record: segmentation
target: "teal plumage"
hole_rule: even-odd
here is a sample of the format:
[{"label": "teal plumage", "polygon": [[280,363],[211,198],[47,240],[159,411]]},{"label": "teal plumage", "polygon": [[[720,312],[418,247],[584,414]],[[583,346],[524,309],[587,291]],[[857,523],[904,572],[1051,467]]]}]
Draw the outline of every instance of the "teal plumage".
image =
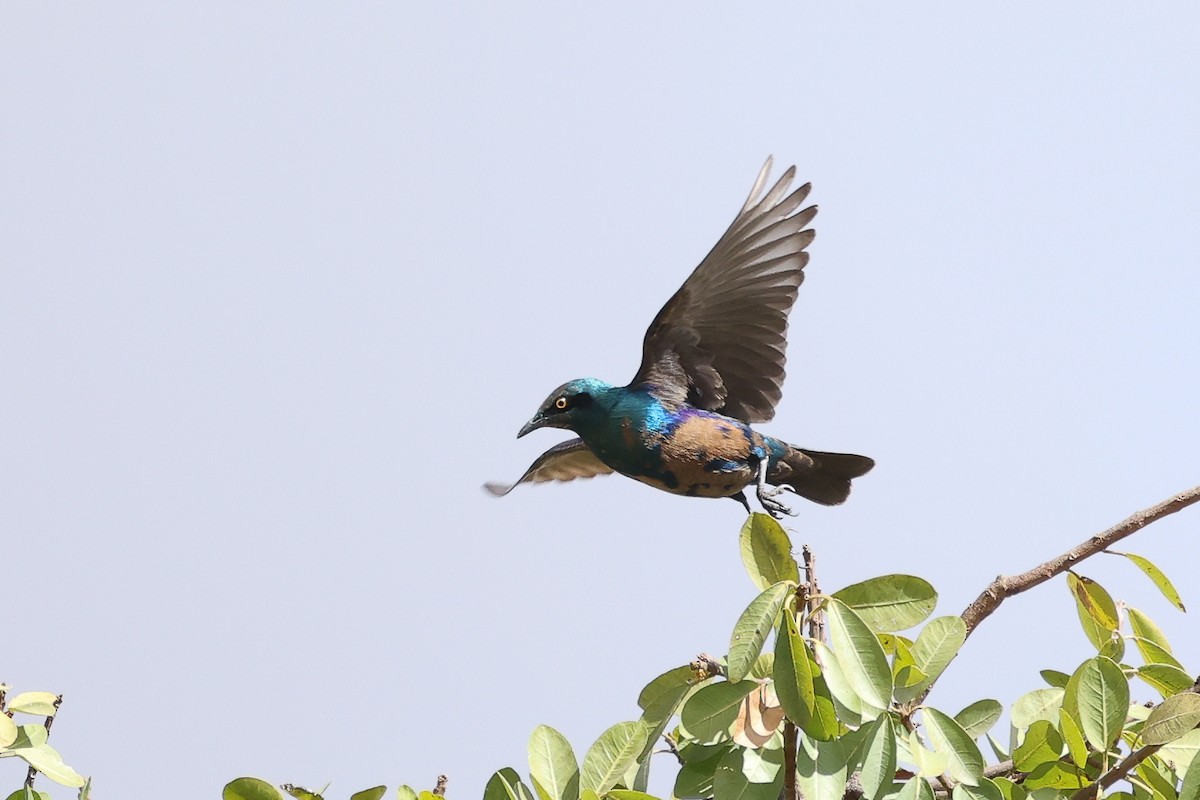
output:
[{"label": "teal plumage", "polygon": [[628,386],[614,386],[594,378],[577,379],[555,389],[517,436],[542,427],[567,428],[579,436],[547,450],[514,485],[487,484],[488,491],[503,496],[520,483],[569,480],[618,472],[665,491],[691,496],[735,498],[750,510],[743,489],[753,485],[764,508],[774,515],[793,512],[777,498],[785,490],[822,504],[837,505],[847,498],[851,480],[869,471],[875,462],[863,456],[805,450],[753,430],[749,424],[770,420],[782,392],[788,318],[809,257],[805,249],[815,234],[808,224],[816,214],[815,205],[797,211],[810,190],[808,184],[789,194],[793,167],[763,196],[771,162],[768,158],[745,205],[721,240],[659,313],[645,335],[641,368]]}]

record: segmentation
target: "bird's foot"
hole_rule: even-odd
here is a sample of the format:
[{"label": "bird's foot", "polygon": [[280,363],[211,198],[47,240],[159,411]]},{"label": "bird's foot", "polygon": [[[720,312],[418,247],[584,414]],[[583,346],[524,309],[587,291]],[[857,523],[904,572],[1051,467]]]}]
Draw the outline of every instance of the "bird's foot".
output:
[{"label": "bird's foot", "polygon": [[768,488],[764,485],[760,485],[757,494],[758,500],[765,510],[775,519],[780,519],[784,516],[796,516],[797,514],[791,507],[776,499],[778,495],[787,492],[796,493],[792,487],[784,485]]}]

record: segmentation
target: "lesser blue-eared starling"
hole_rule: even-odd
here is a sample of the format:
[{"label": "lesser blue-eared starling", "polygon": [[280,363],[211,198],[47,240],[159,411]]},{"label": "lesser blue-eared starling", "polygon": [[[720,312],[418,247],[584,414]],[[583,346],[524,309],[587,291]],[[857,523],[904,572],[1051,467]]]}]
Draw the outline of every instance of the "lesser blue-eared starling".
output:
[{"label": "lesser blue-eared starling", "polygon": [[522,482],[567,481],[618,472],[664,491],[690,496],[734,498],[751,511],[743,489],[754,484],[760,504],[775,517],[795,513],[778,498],[785,490],[826,506],[843,503],[850,492],[851,480],[868,472],[875,463],[865,456],[805,450],[755,431],[748,424],[770,421],[782,394],[788,316],[804,277],[816,206],[800,209],[811,188],[807,184],[789,193],[795,170],[793,166],[763,195],[772,162],[767,159],[743,208],[720,240],[658,314],[645,334],[641,366],[628,386],[614,386],[594,378],[579,378],[556,388],[518,434],[518,438],[540,427],[570,429],[579,436],[553,447],[540,456],[514,485],[487,484],[487,490],[500,497]]}]

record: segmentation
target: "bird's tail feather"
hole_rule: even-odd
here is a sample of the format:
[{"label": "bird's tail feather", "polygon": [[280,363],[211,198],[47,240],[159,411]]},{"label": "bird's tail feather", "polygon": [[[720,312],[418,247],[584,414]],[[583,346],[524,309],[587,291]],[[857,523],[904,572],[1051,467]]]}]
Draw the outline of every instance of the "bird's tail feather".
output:
[{"label": "bird's tail feather", "polygon": [[823,505],[838,505],[846,500],[850,492],[852,479],[862,476],[873,468],[875,463],[871,458],[852,454],[830,453],[792,448],[793,454],[783,460],[792,470],[792,474],[782,479],[781,483],[791,486],[799,495]]}]

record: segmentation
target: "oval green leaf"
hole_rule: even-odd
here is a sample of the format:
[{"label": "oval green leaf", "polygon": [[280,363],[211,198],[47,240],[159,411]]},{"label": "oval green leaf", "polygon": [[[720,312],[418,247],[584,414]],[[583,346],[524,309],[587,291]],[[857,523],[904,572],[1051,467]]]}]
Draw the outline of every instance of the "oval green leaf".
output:
[{"label": "oval green leaf", "polygon": [[738,683],[749,673],[760,653],[768,635],[774,628],[784,603],[796,585],[786,582],[771,585],[751,602],[735,625],[727,658],[727,672],[730,682]]},{"label": "oval green leaf", "polygon": [[1188,768],[1181,787],[1179,791],[1178,800],[1200,800],[1200,751],[1192,759]]},{"label": "oval green leaf", "polygon": [[[847,755],[840,741],[816,742],[803,737],[797,753],[797,784],[806,800],[840,800],[844,797],[848,774]],[[717,797],[726,800],[718,792]]]},{"label": "oval green leaf", "polygon": [[799,634],[793,614],[785,610],[776,635],[776,650],[773,675],[776,693],[786,716],[812,738],[820,740],[830,740],[838,734],[838,723],[829,689],[819,668],[804,639]]},{"label": "oval green leaf", "polygon": [[1005,800],[1003,793],[997,785],[985,778],[980,780],[978,786],[972,786],[965,784],[959,784],[954,787],[951,796],[951,800]]},{"label": "oval green leaf", "polygon": [[[505,800],[508,796],[503,787],[498,787],[501,794],[497,795],[492,783],[497,779],[495,774],[486,786],[484,793],[484,800]],[[400,785],[397,789],[397,800],[419,800],[419,795],[411,786],[405,785]]]},{"label": "oval green leaf", "polygon": [[1157,691],[1165,698],[1175,695],[1191,687],[1194,682],[1191,676],[1176,665],[1168,664],[1147,664],[1137,670],[1138,676]]},{"label": "oval green leaf", "polygon": [[716,768],[713,779],[713,792],[715,797],[737,800],[775,800],[779,797],[783,782],[783,750],[754,750],[738,748],[726,754]]},{"label": "oval green leaf", "polygon": [[671,717],[690,688],[697,683],[696,672],[689,666],[683,666],[671,670],[657,677],[644,687],[638,698],[638,706],[643,709],[642,721],[655,724]]},{"label": "oval green leaf", "polygon": [[[484,789],[483,800],[534,800],[533,792],[522,782],[516,771],[511,768],[503,768],[492,775]],[[407,800],[405,797],[400,800]]]},{"label": "oval green leaf", "polygon": [[983,699],[971,704],[958,713],[954,718],[972,740],[976,740],[991,729],[1000,718],[1003,712],[1003,705],[994,699]]},{"label": "oval green leaf", "polygon": [[1060,671],[1048,669],[1038,671],[1040,675],[1045,681],[1050,687],[1065,688],[1070,678],[1068,674]]},{"label": "oval green leaf", "polygon": [[1185,692],[1168,698],[1152,710],[1141,731],[1141,737],[1143,745],[1164,745],[1174,741],[1195,728],[1200,724],[1200,696],[1192,692]]},{"label": "oval green leaf", "polygon": [[1118,629],[1118,616],[1115,604],[1108,592],[1092,579],[1067,573],[1068,586],[1076,602],[1077,611],[1084,633],[1092,644],[1098,650],[1110,640]]},{"label": "oval green leaf", "polygon": [[1088,750],[1082,731],[1076,722],[1066,710],[1059,708],[1059,729],[1067,746],[1070,757],[1076,766],[1082,768],[1087,764]]},{"label": "oval green leaf", "polygon": [[[817,661],[821,666],[821,671],[833,700],[837,718],[845,724],[858,726],[862,721],[864,704],[854,691],[842,670],[832,650],[820,640],[812,640],[811,647]],[[875,717],[877,713],[871,713],[871,718]],[[810,644],[807,639],[805,644]]]},{"label": "oval green leaf", "polygon": [[579,766],[570,744],[560,732],[546,725],[539,725],[532,733],[528,747],[528,759],[531,779],[534,789],[542,800],[577,800],[579,793]]},{"label": "oval green leaf", "polygon": [[1062,754],[1064,743],[1063,738],[1053,724],[1045,720],[1037,720],[1028,729],[1022,742],[1013,752],[1013,763],[1020,772],[1031,772],[1042,764],[1058,761]]},{"label": "oval green leaf", "polygon": [[272,785],[260,779],[251,777],[243,777],[234,780],[224,786],[222,794],[223,800],[281,800],[282,796]]},{"label": "oval green leaf", "polygon": [[350,797],[350,800],[381,800],[387,792],[386,784],[357,792]]},{"label": "oval green leaf", "polygon": [[1021,730],[1028,728],[1035,720],[1042,719],[1052,721],[1057,719],[1058,710],[1062,707],[1065,691],[1059,688],[1051,688],[1037,689],[1022,696],[1013,704],[1011,712],[1012,725]]},{"label": "oval green leaf", "polygon": [[952,777],[969,786],[978,786],[983,776],[984,762],[981,752],[975,742],[953,718],[931,707],[923,707],[923,720],[931,741],[937,751],[945,753],[949,756],[947,770]]},{"label": "oval green leaf", "polygon": [[894,781],[898,757],[895,731],[891,715],[886,713],[880,715],[871,725],[867,732],[861,765],[860,778],[864,791],[864,798],[881,797]]},{"label": "oval green leaf", "polygon": [[1126,611],[1134,636],[1151,642],[1164,652],[1172,653],[1171,646],[1162,630],[1144,613],[1133,607],[1127,607]]},{"label": "oval green leaf", "polygon": [[53,716],[56,712],[55,704],[58,699],[55,694],[48,692],[22,692],[9,699],[7,705],[7,711],[18,712],[40,716]]},{"label": "oval green leaf", "polygon": [[844,676],[857,696],[877,713],[869,714],[872,718],[888,707],[892,693],[892,674],[882,647],[872,630],[855,611],[836,598],[831,598],[826,607],[828,626],[835,656]]},{"label": "oval green leaf", "polygon": [[922,681],[895,691],[896,699],[904,703],[918,696],[933,684],[957,654],[967,636],[966,625],[959,616],[943,616],[932,620],[922,629],[911,651],[915,667],[926,676]]},{"label": "oval green leaf", "polygon": [[580,789],[590,789],[601,795],[613,788],[624,773],[642,751],[646,736],[646,728],[641,722],[621,722],[607,729],[586,753],[580,772]]},{"label": "oval green leaf", "polygon": [[791,541],[779,522],[767,514],[756,512],[751,515],[741,529],[739,540],[742,559],[747,572],[758,589],[763,590],[777,583],[788,581],[799,585],[799,571],[797,563],[791,552]]},{"label": "oval green leaf", "polygon": [[19,730],[16,724],[6,714],[0,713],[0,748],[6,748],[13,744],[17,739],[19,734]]},{"label": "oval green leaf", "polygon": [[928,618],[936,604],[937,594],[932,585],[923,579],[908,575],[895,574],[882,576],[849,586],[832,595],[854,610],[872,630],[880,632],[893,632],[913,627]]},{"label": "oval green leaf", "polygon": [[1123,553],[1123,555],[1136,565],[1141,571],[1147,575],[1167,600],[1181,611],[1187,611],[1178,592],[1172,583],[1162,571],[1148,559],[1142,556],[1131,553]]},{"label": "oval green leaf", "polygon": [[1129,686],[1119,666],[1108,658],[1098,656],[1083,664],[1077,688],[1076,701],[1082,730],[1087,741],[1097,750],[1105,751],[1114,743],[1121,732],[1127,715],[1129,703]]},{"label": "oval green leaf", "polygon": [[743,698],[756,688],[757,684],[748,680],[737,684],[726,682],[713,683],[702,687],[685,702],[681,712],[681,722],[686,731],[699,742],[713,742],[726,736],[737,714],[738,708]]}]

